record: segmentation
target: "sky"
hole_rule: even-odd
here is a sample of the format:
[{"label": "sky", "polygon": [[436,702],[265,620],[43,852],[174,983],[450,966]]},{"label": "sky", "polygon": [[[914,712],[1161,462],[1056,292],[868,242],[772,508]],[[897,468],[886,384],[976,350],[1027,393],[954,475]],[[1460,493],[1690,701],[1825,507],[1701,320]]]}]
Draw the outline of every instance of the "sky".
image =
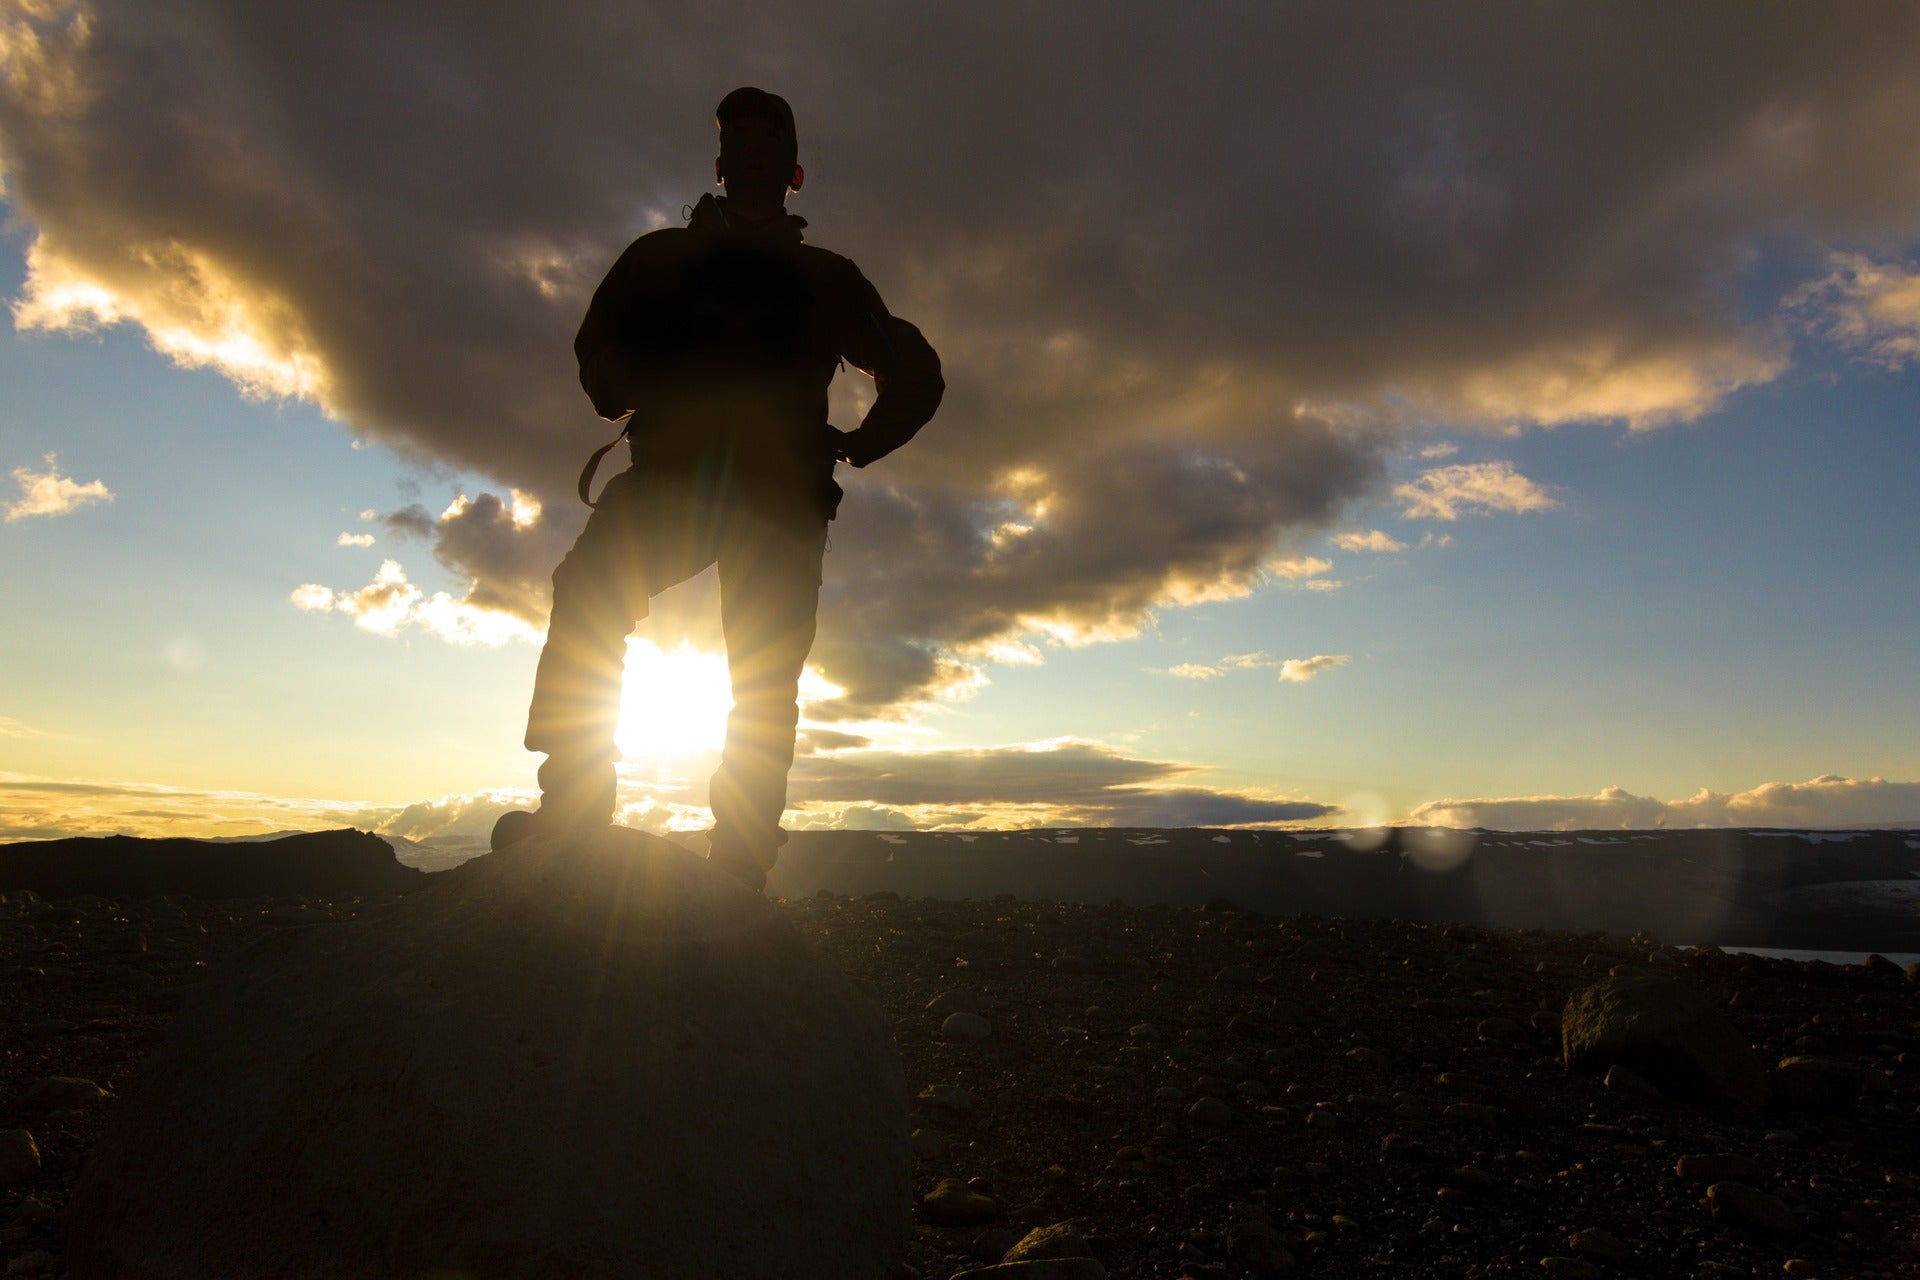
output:
[{"label": "sky", "polygon": [[[570,343],[591,290],[624,246],[712,190],[713,104],[739,83],[782,92],[797,115],[808,240],[847,255],[940,352],[949,390],[938,416],[904,449],[842,480],[786,824],[896,829],[1086,825],[1601,827],[1920,824],[1920,468],[1914,467],[1920,367],[1920,9],[1903,4],[828,6],[339,2],[0,0],[0,601],[0,839],[103,833],[214,835],[349,824],[421,840],[481,839],[499,811],[526,803],[538,760],[519,746],[553,568],[585,520],[573,476],[612,432],[579,392]],[[663,595],[629,644],[621,818],[655,830],[699,828],[728,699],[711,579]],[[851,428],[873,393],[856,370],[836,382],[832,420]]]}]

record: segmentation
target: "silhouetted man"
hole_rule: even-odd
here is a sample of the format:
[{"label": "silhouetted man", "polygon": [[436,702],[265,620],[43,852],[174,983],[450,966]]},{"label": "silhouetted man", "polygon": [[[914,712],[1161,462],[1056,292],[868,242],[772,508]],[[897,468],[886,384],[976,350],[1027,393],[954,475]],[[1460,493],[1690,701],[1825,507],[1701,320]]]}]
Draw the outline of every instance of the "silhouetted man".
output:
[{"label": "silhouetted man", "polygon": [[[582,383],[597,413],[613,421],[627,416],[632,466],[609,482],[579,539],[555,572],[549,635],[539,662],[525,746],[548,755],[540,770],[540,811],[507,815],[494,830],[496,850],[530,832],[557,834],[609,824],[615,808],[615,746],[625,640],[655,594],[717,563],[734,703],[720,767],[711,782],[710,858],[758,889],[786,837],[779,826],[794,749],[799,677],[812,643],[826,532],[842,493],[832,475],[837,458],[862,468],[906,442],[933,414],[944,392],[937,355],[914,326],[891,315],[853,262],[802,242],[803,219],[786,213],[785,197],[803,186],[793,115],[782,97],[743,87],[727,95],[716,111],[720,143],[714,171],[726,194],[702,196],[685,227],[657,230],[630,244],[598,287],[575,341]],[[827,421],[827,387],[843,361],[873,376],[878,395],[858,430],[842,433]]]}]

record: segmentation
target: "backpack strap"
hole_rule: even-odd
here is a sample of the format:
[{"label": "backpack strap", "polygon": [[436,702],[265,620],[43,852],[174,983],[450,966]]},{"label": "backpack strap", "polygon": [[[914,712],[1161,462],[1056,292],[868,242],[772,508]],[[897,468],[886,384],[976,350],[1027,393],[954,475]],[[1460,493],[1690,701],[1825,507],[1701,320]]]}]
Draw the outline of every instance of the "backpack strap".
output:
[{"label": "backpack strap", "polygon": [[592,481],[604,456],[629,435],[633,424],[633,417],[629,416],[620,433],[611,441],[595,450],[586,463],[579,477],[577,491],[582,502],[591,508],[597,508],[598,503],[589,496]]}]

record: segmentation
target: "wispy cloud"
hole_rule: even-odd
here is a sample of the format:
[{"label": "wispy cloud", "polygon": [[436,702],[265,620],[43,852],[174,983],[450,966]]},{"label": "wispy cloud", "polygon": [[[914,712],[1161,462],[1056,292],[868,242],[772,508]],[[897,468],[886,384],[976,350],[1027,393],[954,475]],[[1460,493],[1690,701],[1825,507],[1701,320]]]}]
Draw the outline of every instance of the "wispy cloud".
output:
[{"label": "wispy cloud", "polygon": [[12,717],[0,716],[0,737],[19,739],[44,738],[54,736],[46,731],[37,728]]},{"label": "wispy cloud", "polygon": [[95,502],[111,502],[114,497],[103,481],[97,479],[83,484],[58,473],[56,454],[48,453],[43,458],[44,471],[35,471],[29,466],[16,467],[10,472],[22,495],[6,508],[4,519],[9,523],[36,516],[59,516]]},{"label": "wispy cloud", "polygon": [[371,547],[375,541],[374,535],[367,533],[359,533],[341,532],[336,541],[336,545],[343,547],[360,548]]},{"label": "wispy cloud", "polygon": [[1829,275],[1795,292],[1788,302],[1800,312],[1808,327],[1873,362],[1893,370],[1920,360],[1920,273],[1897,261],[1877,261],[1859,253],[1834,254]]},{"label": "wispy cloud", "polygon": [[1634,829],[1740,826],[1763,827],[1842,827],[1852,825],[1920,824],[1920,783],[1824,775],[1802,783],[1769,782],[1742,792],[1724,793],[1703,789],[1684,799],[1666,801],[1610,786],[1591,796],[1545,795],[1432,801],[1413,810],[1409,820],[1419,824],[1511,830]]},{"label": "wispy cloud", "polygon": [[1184,663],[1168,669],[1168,674],[1183,678],[1204,680],[1218,678],[1233,670],[1271,670],[1277,672],[1280,682],[1305,683],[1329,670],[1349,663],[1351,655],[1320,655],[1296,659],[1271,659],[1263,652],[1229,655],[1212,664]]},{"label": "wispy cloud", "polygon": [[1349,663],[1351,655],[1340,654],[1336,655],[1320,655],[1299,659],[1286,659],[1278,665],[1278,679],[1283,682],[1304,683],[1309,682],[1325,672]]},{"label": "wispy cloud", "polygon": [[1335,547],[1343,551],[1358,552],[1391,553],[1406,550],[1407,544],[1380,530],[1350,531],[1334,535],[1330,540]]},{"label": "wispy cloud", "polygon": [[1405,518],[1453,521],[1464,515],[1535,512],[1552,509],[1560,504],[1543,488],[1517,472],[1509,461],[1449,465],[1425,471],[1414,481],[1396,486],[1394,496],[1405,504],[1400,514]]}]

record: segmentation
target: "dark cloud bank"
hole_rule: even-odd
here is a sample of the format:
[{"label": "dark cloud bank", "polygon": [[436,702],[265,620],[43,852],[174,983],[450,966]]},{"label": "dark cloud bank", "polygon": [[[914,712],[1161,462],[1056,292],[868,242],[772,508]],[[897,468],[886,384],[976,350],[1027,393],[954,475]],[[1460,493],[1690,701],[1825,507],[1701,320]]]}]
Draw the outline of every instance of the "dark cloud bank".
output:
[{"label": "dark cloud bank", "polygon": [[4,22],[0,163],[15,213],[38,237],[23,323],[59,324],[63,281],[103,285],[181,359],[234,360],[181,338],[244,331],[271,357],[249,377],[266,391],[303,387],[360,433],[418,460],[474,470],[543,499],[548,517],[524,531],[489,497],[447,520],[403,513],[473,585],[472,602],[539,618],[547,573],[580,522],[568,494],[579,457],[604,434],[574,383],[569,341],[589,290],[624,242],[707,189],[713,102],[734,83],[765,83],[794,102],[810,184],[797,202],[817,243],[848,253],[944,354],[951,390],[943,413],[909,449],[853,480],[835,546],[818,661],[848,694],[830,713],[879,713],[966,677],[955,657],[1018,634],[1123,635],[1155,607],[1251,589],[1275,549],[1386,487],[1385,460],[1421,422],[1504,428],[1589,420],[1649,426],[1702,413],[1739,387],[1777,377],[1790,356],[1782,289],[1757,289],[1750,267],[1761,245],[1805,281],[1822,276],[1832,251],[1898,256],[1917,228],[1920,10],[1905,4],[1087,6],[1037,15],[1028,5],[852,6],[776,15],[757,5],[329,3],[103,0]]}]

